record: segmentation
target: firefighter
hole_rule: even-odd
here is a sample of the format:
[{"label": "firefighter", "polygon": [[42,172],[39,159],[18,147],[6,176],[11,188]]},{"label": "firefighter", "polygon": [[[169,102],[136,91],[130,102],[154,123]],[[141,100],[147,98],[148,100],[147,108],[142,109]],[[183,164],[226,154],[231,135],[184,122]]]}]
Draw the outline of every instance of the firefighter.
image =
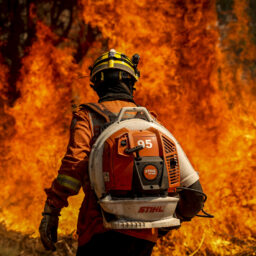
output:
[{"label": "firefighter", "polygon": [[[80,209],[77,226],[78,242],[77,256],[86,255],[100,255],[104,253],[106,255],[150,255],[156,242],[158,237],[166,234],[170,229],[113,230],[107,230],[103,225],[102,217],[95,193],[91,188],[88,173],[88,159],[92,145],[99,133],[94,124],[102,121],[99,117],[86,108],[82,108],[73,114],[70,130],[70,140],[57,177],[52,183],[51,188],[45,189],[47,197],[39,230],[42,242],[46,250],[56,250],[55,244],[57,240],[57,236],[58,222],[61,209],[68,206],[68,197],[77,194],[82,186],[85,196]],[[135,86],[134,86],[139,77],[139,72],[137,68],[139,57],[136,53],[131,60],[125,55],[114,50],[111,50],[98,58],[91,69],[91,80],[93,88],[99,96],[99,102],[110,111],[114,113],[118,113],[122,107],[136,107],[133,97]],[[180,193],[180,200],[177,207],[176,212],[177,217],[182,221],[190,221],[203,207],[203,197],[200,193],[185,190]],[[186,187],[202,191],[197,172],[187,173],[185,179],[181,183]]]}]

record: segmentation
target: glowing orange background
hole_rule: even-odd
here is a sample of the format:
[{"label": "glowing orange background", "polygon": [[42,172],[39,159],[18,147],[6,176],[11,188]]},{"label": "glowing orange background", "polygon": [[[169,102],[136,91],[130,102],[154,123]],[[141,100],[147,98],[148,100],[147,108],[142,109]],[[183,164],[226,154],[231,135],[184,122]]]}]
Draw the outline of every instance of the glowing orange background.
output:
[{"label": "glowing orange background", "polygon": [[[206,0],[191,1],[115,0],[98,1],[81,0],[82,13],[80,18],[102,32],[80,63],[75,63],[73,56],[73,48],[67,44],[57,49],[53,43],[55,36],[46,25],[38,21],[37,28],[37,39],[30,48],[29,53],[23,60],[20,79],[17,85],[21,95],[13,107],[5,106],[4,113],[0,113],[4,119],[7,113],[15,119],[15,130],[1,131],[0,184],[2,195],[0,199],[0,218],[9,228],[28,233],[37,232],[45,199],[44,188],[49,186],[56,174],[68,141],[69,125],[72,111],[71,103],[78,104],[97,100],[96,94],[89,87],[89,78],[79,78],[79,74],[88,74],[88,67],[96,57],[106,50],[102,41],[108,41],[108,49],[114,48],[130,56],[138,52],[142,58],[139,67],[142,79],[137,83],[136,99],[137,103],[157,112],[159,120],[171,131],[181,144],[195,168],[199,173],[204,190],[208,196],[206,210],[214,214],[216,219],[203,219],[195,218],[192,222],[184,224],[180,230],[172,232],[159,243],[153,255],[167,255],[171,252],[175,255],[193,254],[199,251],[203,255],[225,255],[238,253],[243,245],[235,241],[255,242],[256,232],[255,226],[256,194],[256,147],[255,143],[256,133],[256,85],[251,65],[256,57],[256,47],[250,39],[248,27],[250,19],[246,11],[247,2],[243,0],[234,2],[233,11],[238,20],[229,23],[224,29],[218,22],[215,2]],[[83,195],[70,198],[70,206],[63,210],[60,222],[60,233],[69,233],[75,229],[78,209]],[[0,92],[4,90],[9,74],[0,57]],[[232,43],[243,41],[243,50],[238,54],[232,50]],[[8,140],[10,133],[15,135]]]}]

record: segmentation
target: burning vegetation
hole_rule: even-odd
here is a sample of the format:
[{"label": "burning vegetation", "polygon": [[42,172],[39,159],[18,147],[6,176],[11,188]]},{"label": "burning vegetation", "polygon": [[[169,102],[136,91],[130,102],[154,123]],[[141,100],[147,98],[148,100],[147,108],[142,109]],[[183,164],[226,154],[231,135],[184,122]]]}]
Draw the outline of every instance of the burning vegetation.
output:
[{"label": "burning vegetation", "polygon": [[[6,1],[0,0],[1,20],[3,25],[0,29],[0,142],[0,150],[0,184],[2,191],[0,201],[0,220],[10,233],[29,235],[36,241],[38,234],[38,228],[45,199],[44,188],[49,187],[51,182],[56,175],[67,145],[71,115],[74,105],[97,100],[96,94],[90,89],[88,67],[97,56],[112,48],[125,53],[130,56],[137,52],[141,57],[140,67],[141,79],[137,84],[136,99],[137,103],[157,112],[159,120],[171,131],[181,144],[195,168],[199,173],[204,190],[208,196],[205,209],[215,215],[214,219],[195,218],[192,222],[183,224],[180,230],[171,232],[158,243],[153,255],[256,255],[256,196],[256,146],[255,142],[256,136],[256,6],[253,0],[220,0],[212,1],[204,0],[192,1],[178,0],[166,1],[141,0],[99,1],[86,0],[74,1],[32,1],[22,0]],[[62,211],[59,233],[63,235],[72,233],[76,228],[77,214],[83,194],[69,200],[70,206]],[[0,241],[5,241],[4,231],[0,233]],[[41,255],[41,251],[34,250],[35,255]]]}]

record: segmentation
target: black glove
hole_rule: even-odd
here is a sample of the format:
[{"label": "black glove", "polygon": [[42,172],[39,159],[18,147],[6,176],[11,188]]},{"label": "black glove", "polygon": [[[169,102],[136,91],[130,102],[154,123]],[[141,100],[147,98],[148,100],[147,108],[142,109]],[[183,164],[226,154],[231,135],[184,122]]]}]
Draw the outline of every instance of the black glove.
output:
[{"label": "black glove", "polygon": [[45,206],[43,214],[42,212],[43,217],[40,224],[39,230],[42,243],[46,250],[50,250],[55,251],[56,249],[55,245],[54,245],[57,241],[57,234],[58,224],[60,213],[60,209],[56,208],[45,203]]}]

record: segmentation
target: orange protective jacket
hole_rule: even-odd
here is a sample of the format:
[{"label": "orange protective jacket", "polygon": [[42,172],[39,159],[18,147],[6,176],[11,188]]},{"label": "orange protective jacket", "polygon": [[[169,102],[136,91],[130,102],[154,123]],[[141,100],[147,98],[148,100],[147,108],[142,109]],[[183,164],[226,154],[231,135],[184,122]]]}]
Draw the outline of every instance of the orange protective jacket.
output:
[{"label": "orange protective jacket", "polygon": [[[62,208],[68,206],[67,198],[72,195],[76,195],[82,186],[85,196],[80,209],[77,226],[78,240],[79,247],[80,246],[88,242],[94,234],[106,232],[108,230],[104,228],[99,205],[98,206],[96,196],[90,185],[88,170],[88,162],[89,156],[93,142],[93,138],[94,132],[91,118],[94,116],[93,113],[89,114],[89,110],[85,109],[81,109],[74,113],[70,129],[70,138],[66,153],[64,157],[56,179],[53,182],[51,188],[45,190],[47,195],[47,203],[58,208]],[[115,230],[117,231],[138,238],[156,242],[158,234],[156,229],[143,229],[141,230]],[[117,115],[122,107],[132,107],[136,106],[134,103],[125,101],[116,100],[114,101],[106,101],[102,103],[106,108]]]}]

